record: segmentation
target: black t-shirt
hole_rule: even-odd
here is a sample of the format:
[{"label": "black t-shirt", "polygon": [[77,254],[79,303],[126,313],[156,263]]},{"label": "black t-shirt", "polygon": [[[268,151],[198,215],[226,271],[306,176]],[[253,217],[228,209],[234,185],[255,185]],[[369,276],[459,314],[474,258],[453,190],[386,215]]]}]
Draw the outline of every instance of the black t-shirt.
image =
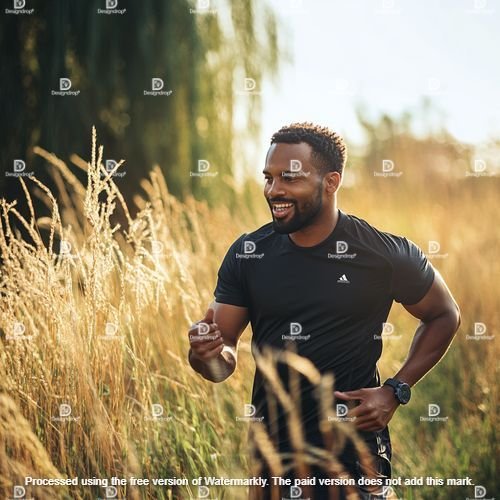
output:
[{"label": "black t-shirt", "polygon": [[[219,270],[217,285],[214,294],[217,302],[248,308],[253,333],[252,350],[268,345],[276,349],[284,349],[288,343],[293,342],[297,353],[311,360],[321,373],[334,372],[336,390],[345,391],[381,385],[376,365],[382,351],[381,333],[394,300],[407,305],[420,301],[429,289],[434,279],[434,270],[421,250],[408,239],[378,230],[365,221],[340,211],[336,227],[324,241],[312,247],[299,247],[292,242],[288,235],[275,232],[270,222],[252,233],[242,235],[230,247]],[[254,380],[252,402],[257,408],[257,414],[269,418],[266,403],[266,394],[261,373],[257,371]],[[302,421],[307,422],[315,418],[315,399],[306,383],[303,387]],[[287,371],[281,368],[279,374],[287,385]],[[280,441],[288,439],[283,435]]]}]

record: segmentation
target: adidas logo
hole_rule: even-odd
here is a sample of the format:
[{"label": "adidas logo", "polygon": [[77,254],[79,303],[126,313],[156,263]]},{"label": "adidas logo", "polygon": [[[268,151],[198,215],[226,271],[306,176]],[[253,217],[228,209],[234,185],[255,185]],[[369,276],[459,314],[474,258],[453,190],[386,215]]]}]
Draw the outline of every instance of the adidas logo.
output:
[{"label": "adidas logo", "polygon": [[350,282],[344,273],[337,281],[337,283],[344,283],[349,284]]}]

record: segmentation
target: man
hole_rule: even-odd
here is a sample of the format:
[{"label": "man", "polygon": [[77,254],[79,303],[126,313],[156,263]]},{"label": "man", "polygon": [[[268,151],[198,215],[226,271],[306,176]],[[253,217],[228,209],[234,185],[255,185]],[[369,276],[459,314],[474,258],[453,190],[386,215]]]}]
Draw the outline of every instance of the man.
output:
[{"label": "man", "polygon": [[[410,400],[410,388],[435,366],[445,353],[460,323],[459,309],[444,281],[415,244],[405,238],[380,231],[361,219],[337,209],[336,194],[341,184],[347,149],[340,136],[326,128],[307,123],[296,123],[281,129],[272,137],[263,172],[265,177],[264,194],[271,210],[273,221],[250,234],[244,234],[230,247],[219,270],[214,302],[201,321],[191,326],[189,360],[193,369],[212,382],[221,382],[231,375],[236,368],[238,339],[250,320],[253,332],[252,349],[254,353],[268,346],[280,351],[292,341],[298,354],[311,360],[321,373],[334,373],[336,401],[350,407],[347,414],[368,446],[378,477],[390,477],[391,449],[388,424],[397,408]],[[408,312],[420,320],[407,358],[399,371],[381,385],[377,368],[382,349],[381,333],[394,300],[402,304]],[[254,380],[252,400],[257,415],[263,415],[272,441],[281,453],[291,450],[286,424],[286,412],[281,408],[276,422],[270,422],[271,416],[266,400],[266,386],[263,375],[257,370]],[[308,443],[318,446],[323,445],[318,426],[318,408],[311,387],[304,382],[301,386],[302,410],[301,417]],[[352,447],[346,446],[340,458],[347,471],[356,479],[365,474]],[[375,491],[358,487],[360,498],[385,498],[387,489]],[[312,498],[328,498],[326,490],[315,487]],[[287,370],[280,369],[279,375],[288,388]]]}]

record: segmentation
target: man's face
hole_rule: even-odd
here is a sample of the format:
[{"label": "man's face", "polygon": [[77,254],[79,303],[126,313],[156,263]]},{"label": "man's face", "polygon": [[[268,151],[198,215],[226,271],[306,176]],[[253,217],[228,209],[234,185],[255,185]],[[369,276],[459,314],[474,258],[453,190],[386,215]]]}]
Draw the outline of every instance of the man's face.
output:
[{"label": "man's face", "polygon": [[273,226],[276,232],[285,234],[295,232],[313,223],[323,207],[323,187],[322,176],[311,162],[312,148],[306,143],[293,144],[277,143],[270,146],[266,160],[266,165],[264,170],[265,182],[264,194],[270,207],[273,219]]}]

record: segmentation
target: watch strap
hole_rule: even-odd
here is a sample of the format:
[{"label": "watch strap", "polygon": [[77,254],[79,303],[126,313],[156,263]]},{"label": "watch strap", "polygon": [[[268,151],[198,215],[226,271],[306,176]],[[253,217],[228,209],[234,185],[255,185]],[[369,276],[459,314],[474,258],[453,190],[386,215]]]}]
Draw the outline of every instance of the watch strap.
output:
[{"label": "watch strap", "polygon": [[388,385],[394,389],[395,391],[399,385],[403,383],[402,382],[394,378],[389,378],[382,384],[384,385]]}]

